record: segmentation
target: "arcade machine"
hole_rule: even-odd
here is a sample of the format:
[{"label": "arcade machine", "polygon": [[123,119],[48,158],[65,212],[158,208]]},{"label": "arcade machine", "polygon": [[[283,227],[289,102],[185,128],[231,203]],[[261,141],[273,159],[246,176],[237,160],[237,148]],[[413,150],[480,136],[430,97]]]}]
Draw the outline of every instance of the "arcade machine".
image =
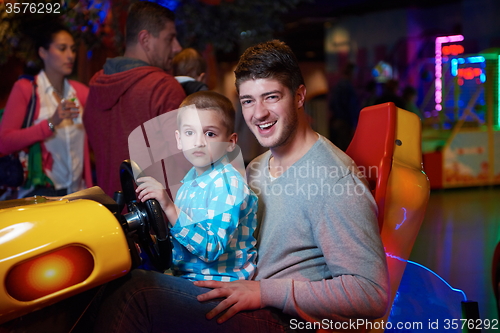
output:
[{"label": "arcade machine", "polygon": [[431,117],[439,121],[434,127],[425,129],[422,134],[422,143],[424,168],[430,180],[431,189],[476,186],[500,183],[500,172],[499,91],[499,60],[500,50],[488,50],[479,54],[469,55],[463,54],[463,47],[454,43],[460,42],[464,37],[459,36],[437,37],[436,42],[436,59],[434,91],[435,102],[434,111],[425,112],[426,117]]}]

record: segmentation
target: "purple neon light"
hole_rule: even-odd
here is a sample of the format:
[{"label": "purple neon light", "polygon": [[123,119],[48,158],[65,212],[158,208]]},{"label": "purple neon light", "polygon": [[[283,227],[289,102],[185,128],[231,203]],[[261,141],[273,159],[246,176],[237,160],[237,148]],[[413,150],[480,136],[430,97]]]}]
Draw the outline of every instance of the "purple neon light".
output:
[{"label": "purple neon light", "polygon": [[435,43],[435,104],[436,102],[435,109],[437,111],[441,111],[442,107],[441,102],[442,104],[442,44],[446,43],[463,41],[464,38],[463,35],[453,35],[451,36],[445,36],[437,37]]}]

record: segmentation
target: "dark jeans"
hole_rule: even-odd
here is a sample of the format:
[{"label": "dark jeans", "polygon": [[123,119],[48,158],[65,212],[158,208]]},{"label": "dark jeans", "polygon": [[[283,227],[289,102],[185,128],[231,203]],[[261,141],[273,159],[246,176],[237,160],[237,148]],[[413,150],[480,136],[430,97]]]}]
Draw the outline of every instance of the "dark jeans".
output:
[{"label": "dark jeans", "polygon": [[149,271],[135,270],[125,277],[111,282],[106,289],[103,303],[100,307],[100,310],[94,332],[118,332],[122,333],[155,332],[204,332],[294,332],[289,328],[292,317],[286,315],[275,309],[269,308],[239,313],[224,323],[218,325],[215,319],[207,320],[204,316],[219,303],[216,301],[212,301],[200,303],[195,297],[200,294],[211,290],[198,287],[191,282],[185,279]]},{"label": "dark jeans", "polygon": [[[273,308],[242,312],[222,324],[217,324],[215,319],[207,320],[205,315],[218,304],[218,300],[201,303],[195,297],[211,289],[196,287],[193,283],[185,279],[155,272],[136,269],[123,277],[112,281],[103,286],[87,291],[4,324],[0,325],[0,333],[64,333],[115,332],[119,333],[162,332],[188,332],[192,333],[227,332],[294,332],[290,327],[293,318]],[[315,332],[303,329],[299,332]]]}]

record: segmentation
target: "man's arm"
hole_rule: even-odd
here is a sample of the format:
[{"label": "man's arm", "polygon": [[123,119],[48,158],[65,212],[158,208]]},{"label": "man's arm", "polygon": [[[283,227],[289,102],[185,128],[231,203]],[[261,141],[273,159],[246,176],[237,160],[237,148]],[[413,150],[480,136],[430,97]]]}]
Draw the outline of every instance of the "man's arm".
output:
[{"label": "man's arm", "polygon": [[[337,320],[345,320],[351,318],[375,318],[383,316],[388,306],[389,285],[386,258],[378,227],[376,204],[371,193],[358,177],[350,174],[336,181],[335,188],[343,188],[342,195],[320,196],[315,198],[317,205],[316,218],[311,219],[311,228],[315,242],[323,254],[326,263],[332,277],[321,281],[289,280],[284,275],[262,281],[261,286],[262,306],[276,307],[288,314],[297,315],[307,320],[320,320],[325,318]],[[308,214],[314,214],[310,209]]]}]

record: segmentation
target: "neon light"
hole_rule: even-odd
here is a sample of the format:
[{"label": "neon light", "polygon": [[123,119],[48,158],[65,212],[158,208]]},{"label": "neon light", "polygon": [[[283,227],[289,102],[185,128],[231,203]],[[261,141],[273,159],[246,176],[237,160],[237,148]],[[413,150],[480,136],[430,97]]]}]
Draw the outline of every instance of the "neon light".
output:
[{"label": "neon light", "polygon": [[454,288],[445,280],[443,278],[433,271],[425,266],[410,260],[406,260],[397,256],[393,255],[389,253],[386,253],[386,256],[406,263],[415,265],[424,269],[436,276],[438,278],[447,286],[453,291],[461,293],[466,303],[468,299],[464,291],[460,289]]},{"label": "neon light", "polygon": [[463,41],[464,38],[463,35],[454,35],[450,36],[445,36],[437,37],[436,39],[436,43],[440,43],[440,44],[452,42],[458,42]]},{"label": "neon light", "polygon": [[473,57],[469,57],[467,58],[467,62],[472,63],[481,63],[485,62],[485,58],[482,56],[475,56]]},{"label": "neon light", "polygon": [[462,45],[448,45],[450,46],[445,46],[442,48],[442,52],[444,56],[452,55],[456,55],[461,54],[464,52],[464,49]]},{"label": "neon light", "polygon": [[451,73],[453,76],[457,76],[458,70],[457,72],[458,64],[458,60],[456,59],[452,59],[451,62]]},{"label": "neon light", "polygon": [[500,56],[499,54],[497,61],[497,72],[498,70],[497,77],[497,100],[497,120],[496,125],[500,124],[500,81]]},{"label": "neon light", "polygon": [[471,80],[477,77],[479,77],[483,74],[484,75],[483,71],[479,68],[473,67],[467,67],[465,68],[461,68],[457,69],[457,75],[459,78],[463,78],[467,80]]},{"label": "neon light", "polygon": [[436,92],[435,97],[435,104],[436,102],[435,110],[439,111],[443,109],[441,104],[442,102],[442,44],[446,43],[463,41],[464,38],[463,35],[454,35],[452,36],[445,36],[437,37],[435,43],[435,88]]},{"label": "neon light", "polygon": [[400,224],[396,224],[396,226],[395,230],[397,230],[403,225],[407,218],[407,212],[406,208],[402,208],[404,212],[404,216],[403,220]]}]

